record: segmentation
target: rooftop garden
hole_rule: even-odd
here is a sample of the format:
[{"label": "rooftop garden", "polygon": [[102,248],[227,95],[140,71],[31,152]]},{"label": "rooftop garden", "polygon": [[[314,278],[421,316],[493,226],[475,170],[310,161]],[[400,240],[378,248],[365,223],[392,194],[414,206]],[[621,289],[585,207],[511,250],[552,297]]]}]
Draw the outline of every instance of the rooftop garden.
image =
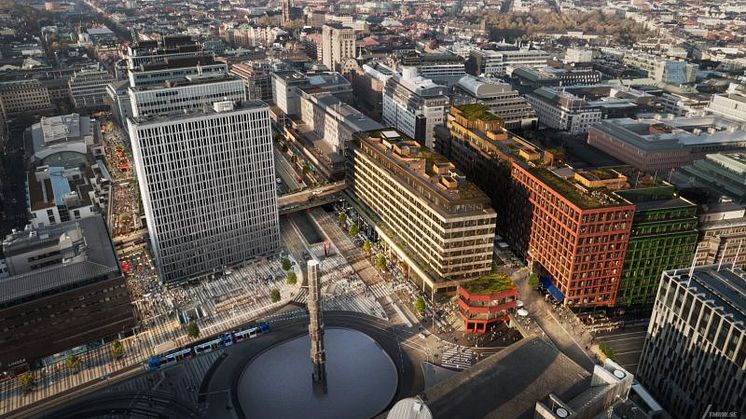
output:
[{"label": "rooftop garden", "polygon": [[600,201],[576,188],[572,182],[561,178],[547,169],[542,167],[531,168],[530,172],[551,188],[555,190],[568,199],[577,205],[582,209],[589,209],[598,208],[603,206]]},{"label": "rooftop garden", "polygon": [[494,114],[490,112],[489,107],[483,104],[474,103],[476,104],[466,104],[455,106],[461,112],[463,116],[470,120],[478,119],[487,122],[491,121],[500,120],[500,118]]},{"label": "rooftop garden", "polygon": [[614,171],[610,169],[600,168],[596,168],[588,171],[585,173],[590,173],[597,177],[598,179],[603,180],[614,179],[620,176]]},{"label": "rooftop garden", "polygon": [[465,283],[461,286],[472,295],[488,295],[516,288],[515,284],[512,281],[507,275],[501,272],[494,271],[475,280],[473,280]]}]

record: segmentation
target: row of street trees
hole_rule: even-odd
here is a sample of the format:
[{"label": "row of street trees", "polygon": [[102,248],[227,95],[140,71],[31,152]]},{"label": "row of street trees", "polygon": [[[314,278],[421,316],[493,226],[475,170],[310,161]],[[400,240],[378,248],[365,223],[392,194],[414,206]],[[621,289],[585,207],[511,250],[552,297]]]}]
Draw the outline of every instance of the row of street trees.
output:
[{"label": "row of street trees", "polygon": [[293,285],[297,284],[297,275],[294,270],[291,269],[292,267],[291,261],[287,258],[283,258],[281,262],[282,268],[286,273],[287,282],[289,285]]},{"label": "row of street trees", "polygon": [[[17,377],[18,384],[21,389],[27,392],[33,390],[36,385],[36,379],[33,373],[29,371],[22,374]],[[65,358],[64,363],[66,368],[72,372],[77,373],[82,365],[82,361],[80,357],[74,354],[71,354]],[[124,355],[124,346],[120,340],[114,340],[110,345],[110,349],[111,355],[114,360],[120,360]]]},{"label": "row of street trees", "polygon": [[[386,256],[383,254],[378,254],[375,259],[375,267],[382,271],[385,271],[387,265]],[[426,303],[422,297],[418,297],[414,305],[415,310],[421,315],[425,313]],[[370,240],[366,239],[363,243],[362,248],[363,253],[369,256],[372,256],[372,244]],[[348,229],[348,233],[353,239],[360,232],[356,224],[352,224]],[[338,220],[340,225],[344,226],[348,220],[346,213],[340,212],[338,215]]]}]

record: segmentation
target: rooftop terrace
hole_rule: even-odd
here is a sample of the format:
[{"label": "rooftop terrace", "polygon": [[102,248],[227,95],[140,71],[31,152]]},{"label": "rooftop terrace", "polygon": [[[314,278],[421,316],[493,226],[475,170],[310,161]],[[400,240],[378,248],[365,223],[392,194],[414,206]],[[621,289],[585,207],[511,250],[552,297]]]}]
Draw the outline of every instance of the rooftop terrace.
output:
[{"label": "rooftop terrace", "polygon": [[618,202],[604,192],[590,189],[583,190],[572,180],[562,178],[552,171],[544,167],[531,167],[528,171],[548,186],[556,191],[582,209],[593,209],[618,204]]},{"label": "rooftop terrace", "polygon": [[481,120],[486,122],[500,120],[501,118],[491,112],[489,106],[483,104],[477,103],[472,104],[466,104],[455,106],[461,112],[463,116],[470,120]]},{"label": "rooftop terrace", "polygon": [[489,295],[517,288],[509,276],[501,272],[493,272],[478,279],[464,283],[462,286],[466,291],[473,295]]},{"label": "rooftop terrace", "polygon": [[224,73],[220,73],[216,74],[194,75],[189,75],[179,79],[171,79],[155,85],[141,85],[130,87],[128,88],[136,92],[168,89],[175,88],[180,88],[205,84],[211,84],[225,82],[237,82],[242,81],[238,77]]},{"label": "rooftop terrace", "polygon": [[[444,201],[439,203],[447,208],[454,205],[475,204],[480,208],[489,205],[489,199],[483,192],[457,172],[454,165],[443,156],[430,150],[393,129],[386,129],[369,132],[362,137],[365,144],[394,165],[386,165],[396,176],[409,175],[406,184],[413,188],[421,196],[432,201]],[[424,193],[423,187],[441,199],[433,199],[432,194]]]}]

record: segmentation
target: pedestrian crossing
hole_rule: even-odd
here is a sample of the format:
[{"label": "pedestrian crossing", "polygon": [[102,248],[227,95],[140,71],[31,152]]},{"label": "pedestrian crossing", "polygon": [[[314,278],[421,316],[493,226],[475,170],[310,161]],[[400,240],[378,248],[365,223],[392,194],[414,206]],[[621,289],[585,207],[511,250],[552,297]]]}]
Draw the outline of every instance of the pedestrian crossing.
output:
[{"label": "pedestrian crossing", "polygon": [[378,282],[369,287],[374,296],[378,299],[384,299],[391,294],[392,291],[386,282]]},{"label": "pedestrian crossing", "polygon": [[296,295],[292,300],[294,302],[298,304],[303,304],[303,305],[307,304],[309,292],[307,287],[302,287]]},{"label": "pedestrian crossing", "polygon": [[299,309],[301,308],[291,311],[287,311],[280,313],[273,314],[264,318],[270,325],[277,322],[294,320],[301,318],[307,318],[308,314],[305,309]]},{"label": "pedestrian crossing", "polygon": [[474,353],[471,349],[457,346],[444,350],[441,356],[441,366],[449,368],[462,369],[466,369],[472,366],[474,358]]}]

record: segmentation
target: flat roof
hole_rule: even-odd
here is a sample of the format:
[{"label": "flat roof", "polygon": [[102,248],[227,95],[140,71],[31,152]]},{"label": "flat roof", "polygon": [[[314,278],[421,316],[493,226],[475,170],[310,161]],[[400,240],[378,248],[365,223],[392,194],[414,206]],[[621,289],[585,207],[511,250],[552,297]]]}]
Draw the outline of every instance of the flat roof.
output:
[{"label": "flat roof", "polygon": [[269,109],[269,105],[262,101],[256,100],[247,100],[233,103],[233,110],[228,112],[216,112],[213,107],[209,106],[191,109],[174,111],[169,113],[155,114],[128,118],[136,124],[147,124],[179,120],[224,113],[229,113],[234,111],[252,109],[265,108]]},{"label": "flat roof", "polygon": [[0,304],[6,304],[30,296],[59,288],[68,287],[100,277],[107,279],[117,276],[121,274],[119,264],[114,252],[113,244],[103,218],[99,215],[94,215],[76,220],[36,229],[36,236],[29,239],[26,231],[18,233],[26,236],[4,243],[4,249],[7,254],[17,254],[35,248],[48,245],[52,241],[58,241],[61,235],[76,226],[80,226],[86,243],[85,251],[87,256],[85,260],[50,266],[19,275],[13,276],[0,280]]},{"label": "flat roof", "polygon": [[332,93],[327,92],[311,95],[311,100],[323,109],[330,111],[356,132],[364,132],[384,129],[383,125],[375,121],[362,113],[355,108],[345,103]]},{"label": "flat roof", "polygon": [[650,119],[636,119],[627,118],[605,119],[594,125],[590,130],[597,129],[607,133],[615,138],[645,151],[668,150],[675,148],[681,148],[703,146],[710,144],[721,144],[746,142],[746,133],[740,127],[740,123],[716,116],[703,116],[701,117],[685,117]]},{"label": "flat roof", "polygon": [[590,383],[591,374],[571,360],[545,339],[538,337],[525,339],[508,347],[455,376],[423,392],[423,399],[434,416],[440,418],[474,418],[491,417],[503,419],[524,418],[529,419],[534,417],[536,402],[552,393],[564,400],[569,400],[581,393]]},{"label": "flat roof", "polygon": [[673,198],[671,199],[639,202],[635,203],[636,211],[644,211],[664,209],[685,208],[694,206],[694,204],[682,198]]},{"label": "flat roof", "polygon": [[[413,140],[393,129],[385,129],[371,132],[360,137],[368,147],[375,150],[378,154],[402,171],[397,173],[388,168],[396,177],[401,178],[405,174],[416,180],[418,186],[433,192],[448,204],[461,204],[474,203],[483,204],[482,211],[488,210],[492,211],[489,199],[485,193],[464,178],[458,181],[454,180],[457,184],[455,188],[449,189],[440,182],[440,176],[433,172],[432,165],[452,165],[450,172],[457,173],[455,166],[443,156],[432,151]],[[407,146],[412,145],[416,150],[413,154],[406,156],[400,155],[385,145],[384,140],[396,146]],[[417,189],[417,195],[432,201],[423,191]],[[440,204],[435,206],[444,209]],[[445,211],[451,213],[450,209]]]},{"label": "flat roof", "polygon": [[644,187],[620,190],[614,193],[635,204],[636,208],[636,212],[665,209],[684,208],[697,207],[694,203],[677,195],[676,190],[674,186],[664,182],[662,185],[657,185],[650,187]]},{"label": "flat roof", "polygon": [[581,190],[586,188],[571,179],[565,179],[557,174],[557,169],[553,170],[546,167],[531,167],[520,162],[526,170],[561,195],[571,201],[581,209],[593,209],[617,206],[625,204],[620,198],[616,198],[602,190]]},{"label": "flat roof", "polygon": [[722,307],[721,315],[733,314],[733,323],[741,322],[740,329],[746,331],[746,272],[740,268],[734,267],[732,263],[727,263],[718,271],[718,265],[709,265],[696,267],[689,283],[688,269],[682,266],[682,269],[665,271],[672,280],[689,287],[694,294],[703,293],[707,296],[704,300],[711,300],[710,307]]},{"label": "flat roof", "polygon": [[42,138],[45,143],[61,140],[78,139],[83,135],[90,131],[90,124],[85,124],[85,121],[91,121],[88,117],[81,118],[80,114],[74,113],[72,114],[62,115],[50,117],[42,117],[38,125],[41,130]]},{"label": "flat roof", "polygon": [[461,285],[469,294],[476,295],[489,295],[513,289],[516,289],[516,286],[508,275],[501,272],[493,272],[477,279],[466,282]]},{"label": "flat roof", "polygon": [[155,85],[140,85],[128,87],[131,90],[137,92],[141,91],[162,90],[195,86],[205,84],[209,84],[231,82],[231,81],[243,83],[243,81],[238,77],[233,75],[222,73],[217,74],[199,75],[189,75],[177,80],[171,79]]}]

